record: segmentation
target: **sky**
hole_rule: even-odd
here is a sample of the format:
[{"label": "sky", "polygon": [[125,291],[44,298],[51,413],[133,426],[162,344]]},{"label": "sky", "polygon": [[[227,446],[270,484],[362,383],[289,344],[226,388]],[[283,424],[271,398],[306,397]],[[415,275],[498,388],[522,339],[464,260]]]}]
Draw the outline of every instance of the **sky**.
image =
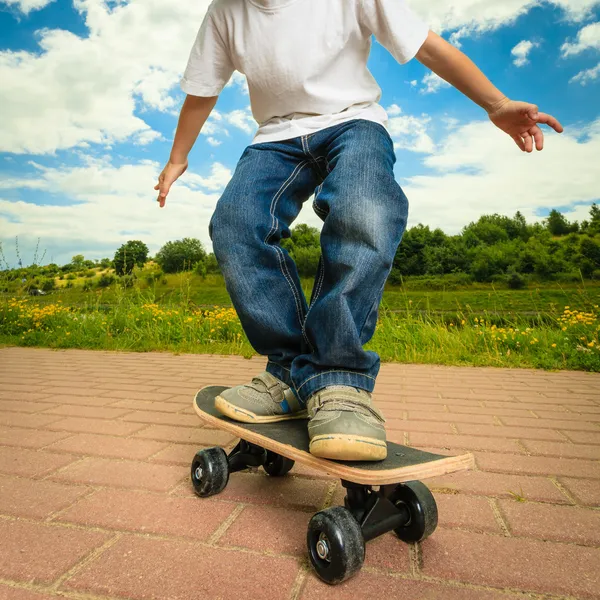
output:
[{"label": "sky", "polygon": [[[190,170],[171,191],[166,209],[159,210],[153,186],[168,157],[183,96],[178,83],[209,2],[201,0],[0,0],[0,240],[7,265],[57,262],[64,265],[77,253],[91,259],[112,257],[119,246],[132,238],[144,241],[154,255],[165,242],[195,236],[210,250],[209,218],[245,147],[251,143],[256,127],[250,111],[245,78],[237,72],[221,96],[190,157]],[[567,131],[561,135],[548,132],[545,151],[531,155],[522,154],[510,138],[490,124],[485,112],[414,60],[401,67],[382,46],[374,42],[368,66],[382,88],[381,103],[390,114],[389,129],[397,152],[396,176],[410,201],[409,227],[421,223],[455,234],[483,214],[522,212],[529,221],[540,221],[553,209],[560,209],[570,220],[585,220],[592,203],[600,200],[600,0],[412,0],[413,8],[426,19],[432,29],[463,50],[509,98],[535,103],[561,120]],[[297,222],[321,226],[308,201]]]}]

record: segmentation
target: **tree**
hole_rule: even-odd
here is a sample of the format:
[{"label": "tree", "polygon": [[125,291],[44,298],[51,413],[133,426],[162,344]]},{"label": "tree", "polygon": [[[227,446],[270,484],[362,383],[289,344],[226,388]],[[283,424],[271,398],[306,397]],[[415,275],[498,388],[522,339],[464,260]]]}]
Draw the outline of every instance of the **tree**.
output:
[{"label": "tree", "polygon": [[85,260],[84,256],[80,254],[73,257],[71,263],[72,264],[74,269],[79,270],[83,269]]},{"label": "tree", "polygon": [[136,266],[143,267],[147,259],[149,251],[148,247],[143,242],[136,240],[130,241],[120,247],[115,254],[114,261],[114,265],[117,275],[131,274],[135,265]]},{"label": "tree", "polygon": [[575,222],[572,224],[565,218],[563,214],[553,208],[546,220],[546,226],[552,235],[557,236],[562,236],[579,230],[579,224]]},{"label": "tree", "polygon": [[591,207],[590,211],[589,232],[591,234],[596,234],[600,233],[600,208],[594,203]]},{"label": "tree", "polygon": [[156,261],[161,267],[165,273],[175,273],[182,272],[186,270],[192,270],[198,262],[204,262],[207,256],[202,244],[198,239],[192,238],[186,238],[173,242],[167,242],[156,255]]}]

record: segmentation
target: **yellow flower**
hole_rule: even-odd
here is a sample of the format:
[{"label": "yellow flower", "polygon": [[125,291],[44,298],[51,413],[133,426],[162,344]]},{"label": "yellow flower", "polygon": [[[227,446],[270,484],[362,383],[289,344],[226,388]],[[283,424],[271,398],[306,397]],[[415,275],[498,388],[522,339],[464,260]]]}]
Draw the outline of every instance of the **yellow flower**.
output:
[{"label": "yellow flower", "polygon": [[550,347],[555,348],[557,347],[557,344],[553,343],[555,344],[551,344],[553,345]]}]

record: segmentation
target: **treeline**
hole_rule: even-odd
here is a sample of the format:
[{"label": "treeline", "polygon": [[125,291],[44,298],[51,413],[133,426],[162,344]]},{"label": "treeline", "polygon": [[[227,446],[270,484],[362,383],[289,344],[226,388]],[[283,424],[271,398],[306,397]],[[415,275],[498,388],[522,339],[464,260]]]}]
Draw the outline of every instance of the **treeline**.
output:
[{"label": "treeline", "polygon": [[[457,235],[447,235],[440,229],[432,229],[421,224],[407,230],[394,260],[390,283],[399,284],[407,277],[438,277],[452,274],[463,275],[463,282],[504,282],[514,288],[524,287],[528,279],[545,280],[560,279],[565,280],[600,279],[600,210],[595,203],[590,209],[590,218],[582,223],[570,223],[559,211],[553,210],[543,223],[528,224],[522,214],[518,211],[513,218],[496,214],[482,216],[479,220],[468,225]],[[317,270],[320,253],[318,230],[303,225],[294,228],[291,239],[283,243],[295,259],[302,276],[314,276]]]},{"label": "treeline", "polygon": [[[389,283],[399,285],[407,278],[436,278],[452,276],[461,283],[478,282],[500,282],[514,288],[524,287],[529,280],[544,281],[552,280],[578,281],[582,278],[600,280],[600,208],[593,203],[588,219],[581,223],[568,221],[559,211],[553,210],[542,223],[529,224],[519,211],[513,218],[496,214],[484,216],[467,226],[457,235],[447,235],[441,230],[420,224],[407,230],[395,257]],[[125,285],[131,285],[142,268],[149,282],[161,280],[165,274],[192,271],[203,277],[209,274],[220,273],[214,253],[207,253],[200,241],[192,238],[185,239],[166,243],[154,257],[150,259],[148,247],[142,241],[132,240],[121,246],[112,258],[91,261],[78,254],[66,265],[35,265],[2,271],[5,281],[13,281],[47,290],[54,288],[55,278],[73,280],[77,277],[96,277],[98,268],[114,270],[116,274],[105,272],[96,284],[102,287],[110,286],[118,276]],[[315,277],[321,253],[319,230],[305,225],[298,225],[282,243],[295,261],[302,277]]]}]

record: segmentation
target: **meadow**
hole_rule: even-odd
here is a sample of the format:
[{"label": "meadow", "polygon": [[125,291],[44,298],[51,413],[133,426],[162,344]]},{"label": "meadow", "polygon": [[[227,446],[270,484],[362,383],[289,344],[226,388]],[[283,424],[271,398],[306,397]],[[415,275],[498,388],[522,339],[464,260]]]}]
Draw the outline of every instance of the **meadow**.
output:
[{"label": "meadow", "polygon": [[[600,372],[600,284],[585,282],[567,287],[549,283],[523,290],[502,289],[489,284],[479,284],[463,287],[435,280],[408,280],[404,286],[388,286],[385,291],[376,332],[367,348],[378,352],[384,361],[436,364],[583,370]],[[69,288],[57,281],[59,287],[46,296],[32,297],[16,289],[0,295],[0,344],[57,348],[82,348],[123,351],[234,354],[251,357],[254,353],[243,332],[221,277],[217,275],[200,276],[190,273],[163,276],[158,280],[140,275],[130,287],[117,283],[105,288],[94,288],[94,282],[102,275],[99,269],[93,277],[72,280]],[[308,298],[312,281],[306,279],[303,284]],[[81,284],[86,281],[90,281],[85,292]]]}]

